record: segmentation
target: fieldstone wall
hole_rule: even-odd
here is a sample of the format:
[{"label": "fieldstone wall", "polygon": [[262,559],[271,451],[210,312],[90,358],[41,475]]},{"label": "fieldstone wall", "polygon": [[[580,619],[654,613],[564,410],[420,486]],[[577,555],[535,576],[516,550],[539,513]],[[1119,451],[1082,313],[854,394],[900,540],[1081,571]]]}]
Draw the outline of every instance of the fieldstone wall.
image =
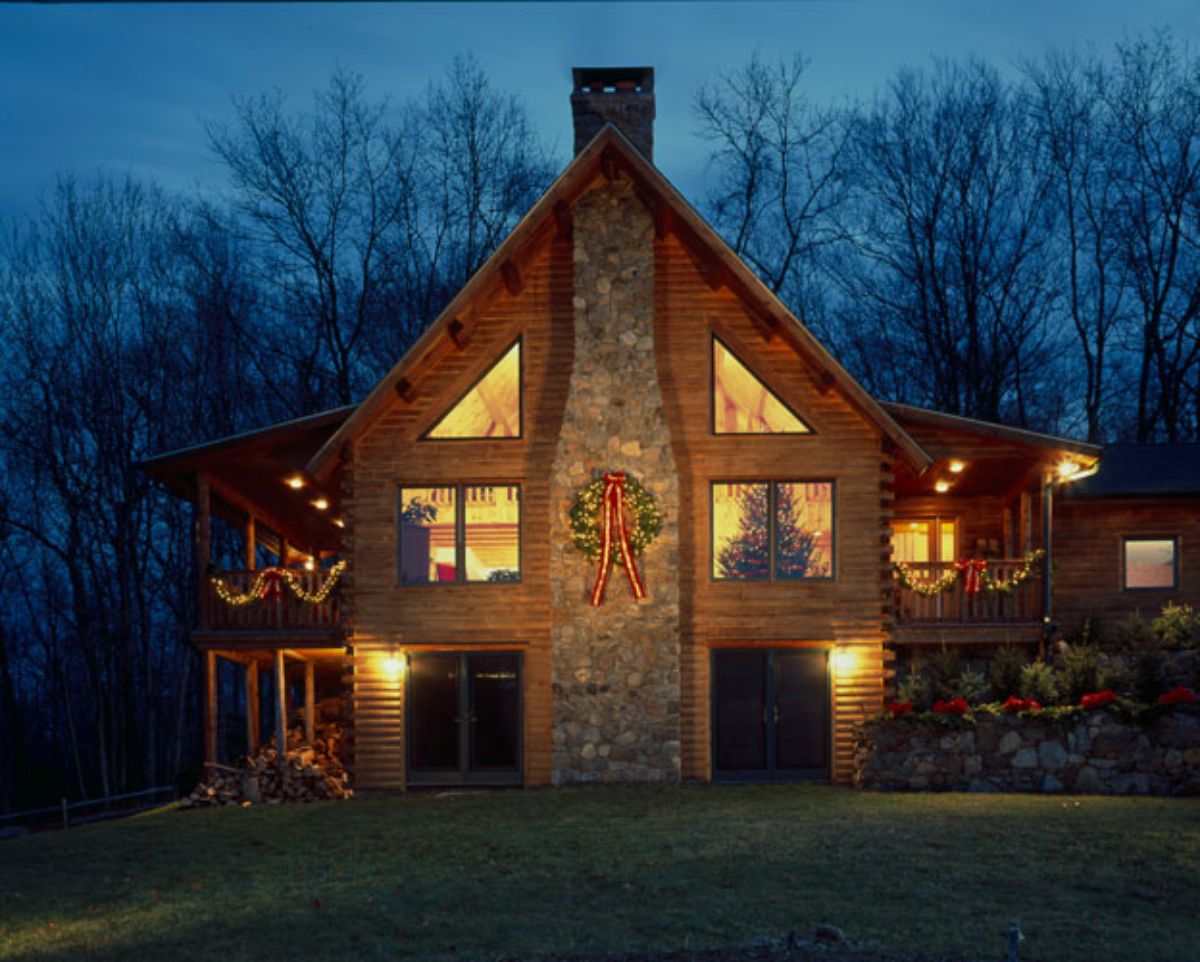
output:
[{"label": "fieldstone wall", "polygon": [[874,721],[859,727],[854,758],[854,784],[859,787],[884,790],[946,790],[983,792],[1004,791],[1128,795],[1200,795],[1200,711],[1181,708],[1163,715],[1146,725],[1125,721],[1109,710],[1090,711],[1058,722],[1008,715],[952,723],[954,727],[902,720]]},{"label": "fieldstone wall", "polygon": [[[567,402],[551,480],[551,565],[553,720],[553,783],[606,781],[673,781],[680,776],[680,631],[678,553],[679,485],[659,387],[654,351],[654,222],[624,178],[584,193],[574,208],[574,359]],[[663,529],[639,562],[648,597],[635,602],[622,568],[613,567],[604,603],[595,609],[588,604],[597,567],[572,545],[568,511],[579,491],[606,472],[624,470],[652,492],[663,515]]]}]

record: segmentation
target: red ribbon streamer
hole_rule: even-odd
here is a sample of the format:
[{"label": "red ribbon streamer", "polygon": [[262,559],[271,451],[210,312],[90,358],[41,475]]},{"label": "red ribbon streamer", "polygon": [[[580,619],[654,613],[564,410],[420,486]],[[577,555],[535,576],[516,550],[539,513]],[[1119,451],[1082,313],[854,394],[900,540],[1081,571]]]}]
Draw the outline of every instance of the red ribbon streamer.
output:
[{"label": "red ribbon streamer", "polygon": [[260,598],[278,603],[284,601],[284,584],[285,580],[283,571],[278,568],[272,567],[264,570],[262,586],[260,590]]},{"label": "red ribbon streamer", "polygon": [[978,594],[982,589],[982,575],[988,566],[986,560],[970,559],[966,559],[955,562],[956,570],[962,575],[964,586],[964,595],[971,596]]},{"label": "red ribbon streamer", "polygon": [[638,601],[647,595],[637,569],[625,521],[624,504],[625,474],[621,472],[612,472],[604,475],[605,485],[601,508],[601,554],[598,573],[591,597],[591,606],[599,606],[603,601],[610,568],[613,560],[613,549],[614,535],[620,559],[625,569],[634,598]]}]

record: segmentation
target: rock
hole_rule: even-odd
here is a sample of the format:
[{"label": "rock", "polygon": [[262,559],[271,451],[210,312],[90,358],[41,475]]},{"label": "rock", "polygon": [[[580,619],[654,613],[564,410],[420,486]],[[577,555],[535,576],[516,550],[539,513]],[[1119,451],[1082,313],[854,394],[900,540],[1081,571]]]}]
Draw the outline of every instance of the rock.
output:
[{"label": "rock", "polygon": [[1001,739],[998,747],[999,753],[1005,755],[1012,754],[1020,748],[1022,743],[1022,739],[1019,733],[1015,731],[1008,731]]},{"label": "rock", "polygon": [[1051,774],[1047,774],[1044,779],[1042,785],[1042,791],[1045,793],[1058,793],[1063,791],[1064,787],[1063,783]]},{"label": "rock", "polygon": [[839,927],[829,924],[819,924],[813,928],[812,937],[813,941],[821,943],[842,945],[846,944],[847,940],[845,933]]},{"label": "rock", "polygon": [[1104,785],[1098,771],[1090,766],[1084,766],[1076,775],[1073,787],[1076,792],[1090,794],[1096,794],[1103,791]]},{"label": "rock", "polygon": [[1060,742],[1051,740],[1047,740],[1040,743],[1038,747],[1038,758],[1042,768],[1048,771],[1056,771],[1064,767],[1068,761],[1068,754]]},{"label": "rock", "polygon": [[1033,748],[1025,747],[1018,750],[1015,754],[1011,763],[1014,768],[1025,769],[1030,769],[1038,767],[1038,754]]}]

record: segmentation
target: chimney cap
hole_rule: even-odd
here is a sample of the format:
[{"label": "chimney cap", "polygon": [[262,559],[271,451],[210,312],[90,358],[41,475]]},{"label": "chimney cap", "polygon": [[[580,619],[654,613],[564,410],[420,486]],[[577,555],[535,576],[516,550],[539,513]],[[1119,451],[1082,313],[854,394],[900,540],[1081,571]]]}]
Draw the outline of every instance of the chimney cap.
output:
[{"label": "chimney cap", "polygon": [[654,68],[649,66],[640,67],[577,67],[572,70],[574,91],[584,93],[600,94],[607,93],[639,93],[648,94],[653,92],[654,78]]}]

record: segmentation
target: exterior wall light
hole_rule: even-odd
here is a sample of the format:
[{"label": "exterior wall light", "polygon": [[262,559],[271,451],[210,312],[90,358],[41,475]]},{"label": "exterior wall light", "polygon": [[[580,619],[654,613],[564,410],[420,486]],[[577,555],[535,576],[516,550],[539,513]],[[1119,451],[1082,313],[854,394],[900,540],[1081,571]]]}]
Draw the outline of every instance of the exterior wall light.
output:
[{"label": "exterior wall light", "polygon": [[383,656],[381,663],[382,674],[390,681],[399,681],[404,677],[406,666],[406,659],[396,646],[393,646],[389,652]]},{"label": "exterior wall light", "polygon": [[840,675],[846,675],[852,673],[856,665],[857,659],[856,653],[852,648],[846,647],[838,647],[833,650],[831,661],[835,674]]}]

